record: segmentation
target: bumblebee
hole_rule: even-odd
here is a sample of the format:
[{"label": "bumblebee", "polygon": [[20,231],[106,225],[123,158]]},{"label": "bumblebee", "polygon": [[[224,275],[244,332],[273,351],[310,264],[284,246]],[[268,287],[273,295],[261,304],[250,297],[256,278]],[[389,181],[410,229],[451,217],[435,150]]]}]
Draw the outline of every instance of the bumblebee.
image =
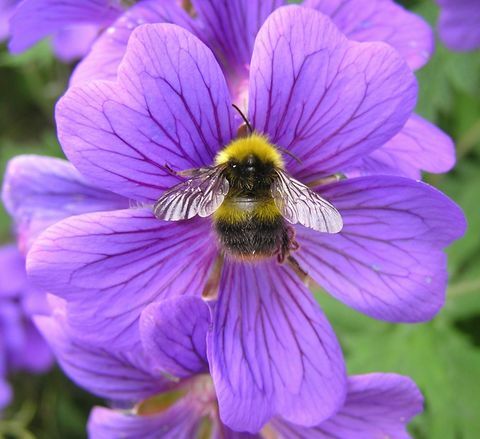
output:
[{"label": "bumblebee", "polygon": [[237,138],[218,153],[213,166],[185,171],[177,173],[188,179],[164,193],[154,206],[154,213],[158,219],[173,221],[189,219],[197,215],[201,217],[212,216],[215,231],[224,253],[235,258],[251,260],[268,258],[276,255],[279,261],[283,262],[298,246],[292,224],[300,224],[320,232],[337,233],[342,229],[342,219],[338,211],[326,200],[287,173],[281,153],[267,138],[256,133],[252,132],[244,137]]}]

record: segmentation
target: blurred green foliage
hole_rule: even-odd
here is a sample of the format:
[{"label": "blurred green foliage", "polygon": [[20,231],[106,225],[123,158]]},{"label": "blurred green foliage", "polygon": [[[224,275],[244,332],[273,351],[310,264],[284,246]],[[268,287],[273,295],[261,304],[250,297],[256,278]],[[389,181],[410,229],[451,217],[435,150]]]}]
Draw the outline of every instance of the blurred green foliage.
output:
[{"label": "blurred green foliage", "polygon": [[[318,298],[338,334],[344,348],[350,374],[376,371],[395,372],[410,375],[419,385],[426,397],[426,412],[412,423],[413,436],[422,439],[476,439],[480,437],[480,144],[480,52],[464,54],[453,53],[438,44],[436,53],[430,63],[417,74],[420,84],[420,94],[417,111],[453,136],[457,144],[458,165],[448,175],[428,175],[426,180],[454,198],[466,212],[469,226],[466,236],[449,249],[450,283],[446,306],[432,322],[413,325],[394,325],[376,321],[354,312],[319,291]],[[8,159],[18,153],[33,153],[62,156],[55,135],[53,116],[55,102],[66,87],[71,67],[60,64],[52,56],[47,44],[42,44],[21,57],[11,57],[4,49],[0,51],[0,165],[2,172]],[[0,425],[0,438],[71,438],[84,437],[86,420],[90,407],[99,402],[74,386],[57,370],[43,377],[19,376],[13,378],[17,396]],[[404,0],[403,4],[419,13],[432,23],[436,21],[437,9],[431,0]],[[0,209],[0,243],[9,240],[10,227],[7,215]]]}]

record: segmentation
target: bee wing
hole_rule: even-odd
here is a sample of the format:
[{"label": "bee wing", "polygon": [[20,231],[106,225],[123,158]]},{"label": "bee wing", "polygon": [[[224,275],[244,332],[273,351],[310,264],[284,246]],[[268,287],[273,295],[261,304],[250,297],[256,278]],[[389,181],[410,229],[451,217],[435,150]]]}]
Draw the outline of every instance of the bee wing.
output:
[{"label": "bee wing", "polygon": [[298,223],[302,225],[313,229],[320,232],[333,233],[337,233],[342,229],[343,225],[342,217],[335,207],[319,195],[297,180],[291,177],[281,170],[276,169],[277,177],[274,181],[271,187],[271,191],[275,204],[284,218],[292,224]]},{"label": "bee wing", "polygon": [[222,204],[229,189],[229,185],[228,181],[223,174],[224,166],[215,166],[217,167],[203,168],[193,171],[193,177],[175,186],[171,189],[165,192],[155,204],[153,210],[156,218],[173,221],[189,219],[197,215],[202,217],[206,217],[212,214]]}]

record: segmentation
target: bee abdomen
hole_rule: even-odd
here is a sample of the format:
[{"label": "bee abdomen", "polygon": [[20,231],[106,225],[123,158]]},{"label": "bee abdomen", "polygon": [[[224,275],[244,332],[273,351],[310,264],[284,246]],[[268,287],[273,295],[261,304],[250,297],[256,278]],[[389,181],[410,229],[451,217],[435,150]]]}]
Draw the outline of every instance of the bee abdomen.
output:
[{"label": "bee abdomen", "polygon": [[279,252],[285,239],[286,229],[283,218],[279,215],[278,217],[265,221],[261,221],[254,217],[247,220],[234,222],[217,219],[215,222],[215,228],[221,245],[225,252],[235,257],[246,258],[261,258],[273,256]]}]

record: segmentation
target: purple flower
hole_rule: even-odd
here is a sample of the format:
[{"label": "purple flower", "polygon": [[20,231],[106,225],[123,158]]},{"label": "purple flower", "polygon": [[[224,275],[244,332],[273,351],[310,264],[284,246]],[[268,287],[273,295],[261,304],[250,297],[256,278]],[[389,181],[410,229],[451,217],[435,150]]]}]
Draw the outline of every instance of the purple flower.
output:
[{"label": "purple flower", "polygon": [[52,35],[55,52],[59,58],[68,61],[84,56],[88,51],[101,30],[110,24],[121,12],[123,8],[120,0],[23,0],[14,10],[10,23],[10,31],[11,39],[8,47],[12,53],[20,53],[47,36]]},{"label": "purple flower", "polygon": [[[0,278],[0,376],[4,377],[7,372],[19,370],[35,371],[43,371],[50,366],[52,359],[50,352],[31,320],[34,315],[49,313],[44,293],[33,287],[27,279],[23,254],[27,252],[35,238],[47,227],[64,218],[82,213],[128,207],[128,200],[120,196],[98,189],[86,182],[70,163],[63,160],[31,155],[15,157],[8,164],[1,195],[6,208],[14,218],[19,250],[13,245],[0,249],[0,265],[2,272]],[[0,407],[9,400],[10,389],[3,380],[0,386]]]},{"label": "purple flower", "polygon": [[0,265],[1,269],[0,278],[0,410],[10,402],[11,390],[6,379],[8,374],[18,371],[25,371],[37,373],[46,371],[51,365],[53,360],[50,350],[37,330],[31,319],[34,314],[48,313],[48,308],[43,295],[28,282],[25,269],[25,260],[14,244],[0,247]]},{"label": "purple flower", "polygon": [[[207,281],[219,274],[219,297],[215,306],[209,348],[210,369],[223,412],[224,423],[254,431],[274,413],[290,421],[309,426],[316,425],[334,413],[343,402],[345,377],[341,352],[330,326],[313,298],[290,266],[269,259],[251,265],[227,258],[220,274],[217,270],[218,243],[209,219],[199,218],[174,223],[157,220],[150,205],[180,180],[172,171],[211,166],[217,153],[234,139],[238,125],[224,77],[210,50],[190,33],[174,25],[143,25],[133,33],[116,82],[98,81],[69,90],[57,107],[59,138],[68,157],[83,174],[103,188],[145,204],[142,208],[78,215],[55,224],[36,240],[27,261],[31,277],[48,291],[67,298],[72,328],[100,346],[107,342],[130,350],[142,309],[155,300],[183,294],[198,295],[211,286]],[[359,43],[348,41],[324,15],[299,7],[291,6],[279,9],[268,18],[257,36],[250,69],[249,119],[257,131],[301,161],[285,154],[286,172],[302,182],[311,182],[348,168],[351,162],[371,153],[397,134],[411,115],[416,93],[414,76],[395,50],[382,43]],[[338,209],[343,219],[344,229],[337,235],[325,234],[297,225],[295,229],[299,248],[293,255],[304,271],[339,300],[373,317],[390,321],[413,322],[428,320],[443,306],[447,274],[444,247],[463,234],[466,225],[460,209],[440,192],[422,183],[399,177],[380,176],[355,178],[317,187],[318,193]]]},{"label": "purple flower", "polygon": [[[76,337],[70,330],[64,304],[57,301],[54,316],[37,318],[39,327],[50,342],[64,370],[73,380],[90,391],[114,401],[114,405],[124,408],[119,410],[96,407],[91,414],[88,428],[90,437],[98,439],[122,436],[127,438],[182,437],[196,437],[201,432],[207,437],[269,437],[268,433],[276,433],[284,437],[313,437],[318,438],[337,437],[357,439],[380,437],[409,438],[405,428],[410,419],[422,411],[423,399],[415,384],[408,378],[392,374],[372,374],[351,377],[348,382],[348,393],[345,403],[335,415],[318,425],[307,428],[291,423],[278,416],[271,418],[269,424],[260,426],[248,434],[244,429],[232,430],[230,425],[223,422],[223,402],[217,399],[215,388],[209,375],[205,341],[210,321],[208,306],[200,299],[193,297],[183,297],[152,304],[143,311],[141,321],[141,340],[137,338],[135,352],[117,350],[110,345],[98,347]],[[251,415],[256,415],[253,405]],[[291,401],[285,400],[283,404],[288,405]]]},{"label": "purple flower", "polygon": [[[284,4],[284,0],[231,0],[227,1],[193,0],[197,17],[194,22],[182,11],[159,2],[140,2],[127,11],[101,35],[89,54],[77,67],[71,79],[71,85],[77,85],[84,81],[94,79],[115,79],[118,67],[125,53],[129,37],[135,28],[143,23],[171,22],[179,25],[194,33],[212,49],[223,70],[234,102],[243,107],[247,107],[248,88],[250,64],[256,34],[267,17],[275,10]],[[357,41],[383,41],[393,46],[404,58],[412,69],[420,68],[427,62],[433,51],[433,35],[429,26],[419,17],[407,11],[391,0],[307,0],[302,6],[316,9],[328,15],[346,36]],[[450,137],[419,116],[412,116],[400,133],[372,154],[352,164],[351,175],[366,175],[374,173],[400,175],[420,180],[421,170],[437,173],[449,171],[455,163],[454,145]]]},{"label": "purple flower", "polygon": [[453,50],[462,51],[468,51],[480,48],[480,6],[478,0],[436,0],[441,9],[438,26],[439,28],[440,37],[447,47]]}]

